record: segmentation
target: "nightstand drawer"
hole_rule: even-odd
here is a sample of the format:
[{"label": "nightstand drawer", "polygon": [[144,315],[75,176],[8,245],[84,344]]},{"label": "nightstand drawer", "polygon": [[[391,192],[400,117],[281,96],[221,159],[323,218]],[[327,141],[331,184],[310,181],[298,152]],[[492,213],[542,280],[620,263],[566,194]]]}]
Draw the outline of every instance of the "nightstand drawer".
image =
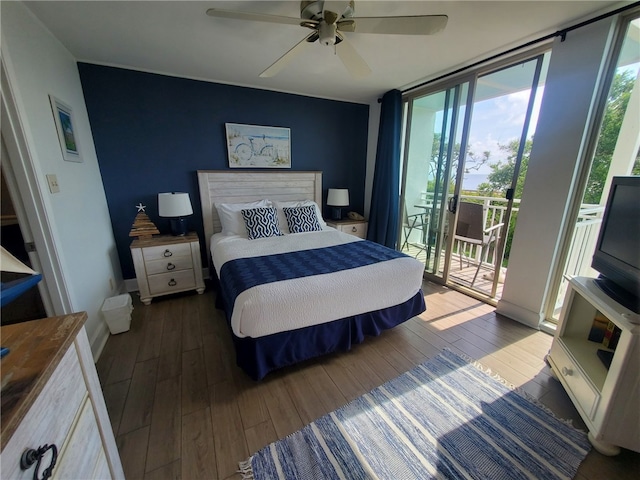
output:
[{"label": "nightstand drawer", "polygon": [[341,231],[363,239],[366,237],[366,227],[367,227],[365,223],[360,223],[356,224],[350,224],[340,225],[340,229]]},{"label": "nightstand drawer", "polygon": [[145,261],[146,270],[148,275],[152,275],[189,269],[193,269],[193,262],[191,256],[179,256],[175,257],[171,257],[160,260],[149,261]]},{"label": "nightstand drawer", "polygon": [[185,270],[154,275],[150,275],[148,279],[150,294],[155,295],[164,294],[181,291],[193,288],[196,286],[195,278],[193,269]]},{"label": "nightstand drawer", "polygon": [[566,385],[567,389],[575,399],[578,405],[589,418],[593,419],[599,399],[599,395],[584,376],[581,369],[571,358],[559,341],[553,342],[550,354],[550,359],[555,368],[554,369],[555,373],[560,377],[562,383]]},{"label": "nightstand drawer", "polygon": [[189,243],[178,243],[180,244],[164,245],[143,248],[142,251],[145,262],[157,260],[164,260],[181,256],[191,256],[191,247]]}]

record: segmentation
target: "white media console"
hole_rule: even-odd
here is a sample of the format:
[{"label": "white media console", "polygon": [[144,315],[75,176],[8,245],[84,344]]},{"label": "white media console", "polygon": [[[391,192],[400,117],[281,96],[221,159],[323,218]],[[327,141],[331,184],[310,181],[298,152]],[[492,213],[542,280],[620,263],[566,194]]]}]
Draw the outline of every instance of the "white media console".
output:
[{"label": "white media console", "polygon": [[[617,455],[622,447],[640,452],[640,351],[639,347],[640,325],[640,316],[622,306],[610,298],[595,283],[593,278],[575,277],[570,279],[559,322],[548,359],[555,374],[566,390],[589,430],[589,439],[596,450],[606,455]],[[614,323],[622,331],[608,369],[599,357],[597,351],[604,348],[602,344],[588,339],[596,315]]]}]

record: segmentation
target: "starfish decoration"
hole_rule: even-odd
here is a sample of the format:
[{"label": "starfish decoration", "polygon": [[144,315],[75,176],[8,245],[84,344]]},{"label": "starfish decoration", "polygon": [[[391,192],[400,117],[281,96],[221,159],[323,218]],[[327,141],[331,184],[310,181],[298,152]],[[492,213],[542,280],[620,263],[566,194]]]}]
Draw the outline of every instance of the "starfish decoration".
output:
[{"label": "starfish decoration", "polygon": [[145,208],[147,207],[140,202],[136,207],[138,210],[138,212],[145,212]]}]

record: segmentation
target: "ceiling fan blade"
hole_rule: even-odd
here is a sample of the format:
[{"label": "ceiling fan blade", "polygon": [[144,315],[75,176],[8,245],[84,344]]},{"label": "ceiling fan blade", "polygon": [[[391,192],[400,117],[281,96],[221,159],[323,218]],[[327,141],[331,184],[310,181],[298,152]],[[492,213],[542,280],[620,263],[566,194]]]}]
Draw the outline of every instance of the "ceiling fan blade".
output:
[{"label": "ceiling fan blade", "polygon": [[350,5],[350,1],[346,0],[325,0],[323,6],[323,18],[328,24],[332,24],[336,22],[343,14]]},{"label": "ceiling fan blade", "polygon": [[347,69],[353,77],[359,78],[367,76],[372,72],[365,61],[349,42],[341,34],[340,37],[341,40],[335,47],[337,54]]},{"label": "ceiling fan blade", "polygon": [[409,35],[429,35],[437,33],[444,29],[448,20],[448,16],[444,15],[428,15],[424,16],[381,17],[348,18],[337,22],[338,31],[361,33],[388,34]]},{"label": "ceiling fan blade", "polygon": [[223,18],[228,18],[242,20],[259,21],[283,24],[300,25],[300,18],[287,17],[264,14],[225,10],[210,8],[205,12],[209,16]]},{"label": "ceiling fan blade", "polygon": [[270,66],[262,72],[259,76],[263,78],[273,77],[288,65],[308,44],[309,39],[317,35],[317,32],[313,32],[304,38],[298,43],[283,55]]}]

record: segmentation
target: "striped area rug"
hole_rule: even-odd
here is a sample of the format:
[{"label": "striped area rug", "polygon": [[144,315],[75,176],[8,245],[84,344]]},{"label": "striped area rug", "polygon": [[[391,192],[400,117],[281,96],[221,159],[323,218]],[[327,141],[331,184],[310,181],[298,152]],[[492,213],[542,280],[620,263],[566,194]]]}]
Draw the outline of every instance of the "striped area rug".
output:
[{"label": "striped area rug", "polygon": [[553,416],[546,408],[532,401],[482,370],[478,365],[468,362],[452,352],[446,350],[438,356],[373,390],[341,408],[320,418],[297,432],[262,449],[240,465],[243,478],[266,479],[417,479],[440,478],[471,479],[547,479],[574,478],[579,465],[591,448],[586,435]]}]

